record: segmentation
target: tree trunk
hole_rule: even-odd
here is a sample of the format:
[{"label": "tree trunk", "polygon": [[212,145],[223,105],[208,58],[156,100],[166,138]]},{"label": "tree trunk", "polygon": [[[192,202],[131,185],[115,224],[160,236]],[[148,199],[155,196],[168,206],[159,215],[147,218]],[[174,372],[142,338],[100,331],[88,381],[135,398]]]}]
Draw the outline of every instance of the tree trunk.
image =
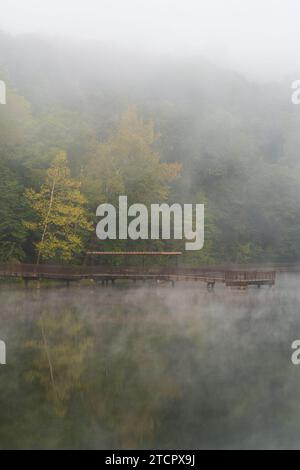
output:
[{"label": "tree trunk", "polygon": [[[47,231],[47,227],[50,214],[53,202],[54,196],[54,192],[56,180],[54,179],[53,178],[53,183],[51,191],[49,206],[48,210],[44,223],[44,227],[42,236],[41,241],[41,245],[43,242]],[[36,265],[38,265],[40,261],[41,253],[41,249],[39,249],[37,259]]]}]

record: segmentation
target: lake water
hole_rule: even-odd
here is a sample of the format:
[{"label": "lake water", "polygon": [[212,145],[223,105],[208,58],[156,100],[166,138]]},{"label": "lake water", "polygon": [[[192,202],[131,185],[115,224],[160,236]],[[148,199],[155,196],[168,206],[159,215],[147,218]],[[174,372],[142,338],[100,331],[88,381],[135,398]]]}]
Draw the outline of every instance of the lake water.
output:
[{"label": "lake water", "polygon": [[204,286],[179,284],[173,289],[169,287],[135,286],[106,288],[98,286],[32,288],[24,289],[13,284],[0,286],[0,339],[5,341],[7,350],[7,365],[0,365],[0,448],[60,449],[185,448],[300,448],[300,368],[291,363],[291,343],[300,337],[300,275],[281,275],[274,288],[249,289],[244,291],[216,287],[214,292],[207,292]]}]

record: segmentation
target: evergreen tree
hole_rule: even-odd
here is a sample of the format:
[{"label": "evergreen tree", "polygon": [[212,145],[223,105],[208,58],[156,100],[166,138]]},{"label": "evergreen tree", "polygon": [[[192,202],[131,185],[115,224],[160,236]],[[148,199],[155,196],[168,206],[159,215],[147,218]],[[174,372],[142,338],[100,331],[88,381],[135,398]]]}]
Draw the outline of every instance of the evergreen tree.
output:
[{"label": "evergreen tree", "polygon": [[25,241],[27,234],[27,230],[22,223],[22,219],[25,218],[29,211],[29,207],[23,197],[23,187],[17,176],[2,162],[0,165],[0,172],[1,176],[0,181],[0,261],[7,261],[22,260],[25,255],[23,249],[23,244]]}]

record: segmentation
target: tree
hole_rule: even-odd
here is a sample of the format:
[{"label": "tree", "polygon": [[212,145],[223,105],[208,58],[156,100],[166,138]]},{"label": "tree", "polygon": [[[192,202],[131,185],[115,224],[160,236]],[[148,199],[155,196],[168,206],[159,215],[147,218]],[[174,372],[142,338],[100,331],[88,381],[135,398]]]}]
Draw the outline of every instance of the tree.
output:
[{"label": "tree", "polygon": [[46,259],[56,258],[66,261],[71,260],[74,255],[79,253],[83,250],[84,242],[84,231],[90,231],[92,228],[85,208],[86,200],[80,191],[81,182],[71,178],[66,153],[61,150],[55,157],[51,166],[47,172],[46,180],[38,193],[32,189],[27,189],[25,193],[28,200],[36,215],[36,220],[29,222],[25,222],[25,226],[40,234],[40,240],[35,243],[38,252],[37,259],[37,265],[41,258]]},{"label": "tree", "polygon": [[94,155],[92,155],[86,169],[85,190],[97,205],[102,202],[116,202],[119,195],[127,195],[129,203],[138,203],[150,204],[154,202],[161,202],[167,199],[170,187],[170,183],[178,177],[181,166],[175,163],[169,164],[161,162],[159,153],[155,150],[154,146],[159,136],[155,133],[152,121],[144,122],[137,114],[136,109],[132,106],[122,117],[118,128],[107,141],[100,143]]},{"label": "tree", "polygon": [[0,172],[1,176],[0,181],[0,261],[22,260],[24,257],[23,244],[26,238],[27,230],[22,223],[22,219],[29,213],[29,207],[23,197],[23,186],[16,175],[3,163],[0,163]]},{"label": "tree", "polygon": [[23,97],[17,94],[9,87],[7,87],[7,102],[6,106],[0,105],[0,156],[1,160],[12,161],[18,162],[22,156],[24,151],[24,147],[28,144],[29,137],[31,134],[34,124],[34,120],[31,113],[31,107],[28,101]]},{"label": "tree", "polygon": [[[118,197],[125,194],[128,198],[128,204],[141,203],[148,206],[153,203],[160,203],[167,200],[170,193],[171,183],[178,177],[181,167],[178,163],[163,163],[156,148],[159,135],[155,132],[152,120],[145,121],[139,117],[135,108],[131,107],[122,115],[118,126],[107,140],[98,144],[96,150],[87,159],[87,164],[83,174],[83,190],[88,198],[91,209],[94,213],[97,206],[102,203],[108,202],[118,206]],[[120,240],[116,241],[108,241],[105,249],[118,249],[123,250],[136,248],[137,242]],[[99,248],[99,241],[95,236],[91,238],[89,246],[90,250]],[[148,249],[157,249],[161,242],[156,240],[146,244]],[[139,240],[139,249],[144,250],[144,241]]]}]

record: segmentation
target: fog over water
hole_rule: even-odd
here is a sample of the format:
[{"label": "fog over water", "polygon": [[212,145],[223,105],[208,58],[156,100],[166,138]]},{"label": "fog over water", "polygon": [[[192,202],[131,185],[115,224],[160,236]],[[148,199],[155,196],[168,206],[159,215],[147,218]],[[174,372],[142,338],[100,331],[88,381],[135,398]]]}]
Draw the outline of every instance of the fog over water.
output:
[{"label": "fog over water", "polygon": [[298,448],[300,435],[299,402],[300,368],[291,364],[291,342],[300,337],[300,298],[297,289],[298,275],[281,275],[275,288],[249,289],[245,291],[216,288],[214,293],[207,291],[203,286],[178,284],[176,288],[147,286],[104,288],[99,286],[63,288],[21,289],[17,287],[1,288],[1,333],[7,345],[7,365],[0,368],[0,383],[2,396],[0,414],[0,448],[258,448]]}]

